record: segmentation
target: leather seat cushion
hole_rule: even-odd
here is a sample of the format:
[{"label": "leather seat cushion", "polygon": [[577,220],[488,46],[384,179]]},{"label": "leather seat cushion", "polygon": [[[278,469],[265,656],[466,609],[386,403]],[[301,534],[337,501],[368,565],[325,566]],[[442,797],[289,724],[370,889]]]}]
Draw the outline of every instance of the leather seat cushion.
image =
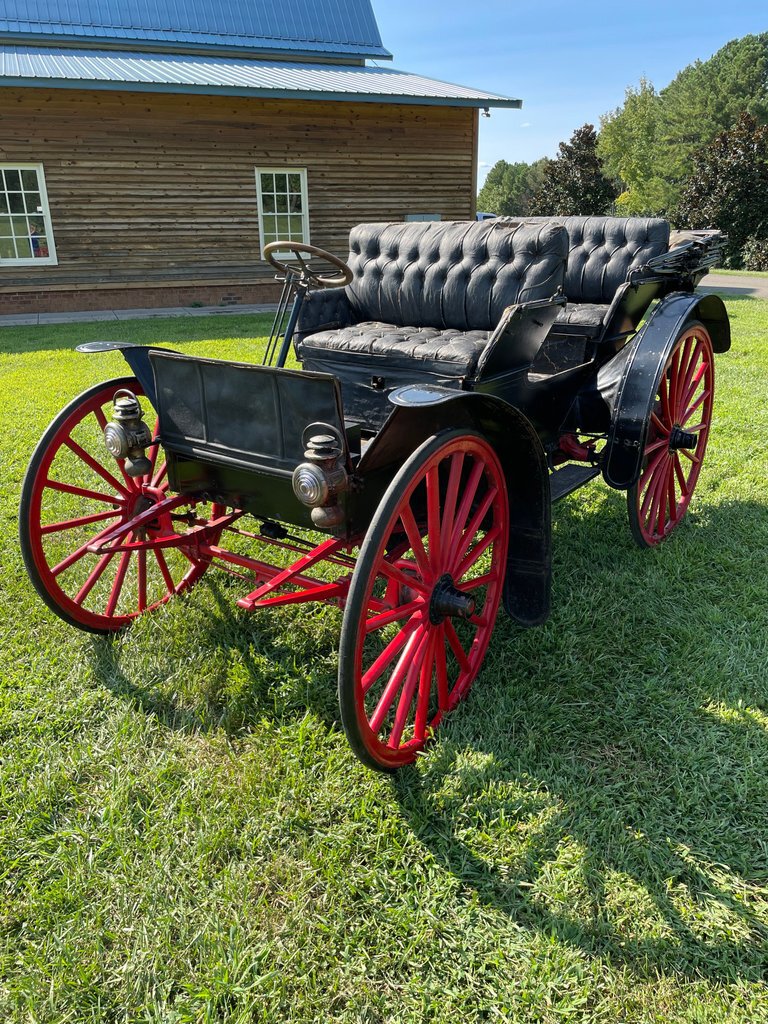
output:
[{"label": "leather seat cushion", "polygon": [[570,303],[558,312],[553,329],[553,333],[575,335],[581,337],[595,337],[600,333],[607,314],[610,308],[609,304],[583,303]]},{"label": "leather seat cushion", "polygon": [[404,327],[377,321],[368,321],[344,328],[318,332],[302,340],[298,346],[299,358],[310,359],[315,367],[319,358],[336,359],[339,355],[351,363],[362,364],[374,371],[379,362],[385,367],[408,369],[412,368],[457,377],[473,374],[480,355],[488,341],[491,332],[483,330],[440,329],[429,327]]}]

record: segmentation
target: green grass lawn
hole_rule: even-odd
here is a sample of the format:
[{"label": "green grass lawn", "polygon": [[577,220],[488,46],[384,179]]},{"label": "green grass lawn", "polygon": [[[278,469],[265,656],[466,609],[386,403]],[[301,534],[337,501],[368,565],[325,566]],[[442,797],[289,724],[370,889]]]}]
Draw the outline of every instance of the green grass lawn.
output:
[{"label": "green grass lawn", "polygon": [[553,614],[546,626],[526,632],[500,617],[483,673],[426,758],[392,779],[372,773],[355,761],[337,722],[335,675],[340,612],[323,606],[248,615],[235,607],[236,587],[209,572],[197,589],[110,641],[71,630],[46,610],[27,582],[15,535],[22,475],[38,437],[57,410],[90,383],[125,372],[118,354],[85,357],[71,351],[77,342],[107,337],[164,343],[190,353],[259,361],[270,318],[234,316],[0,329],[2,683],[0,687],[0,1019],[4,1022],[138,1022],[172,1024],[463,1022],[768,1022],[768,346],[768,302],[731,300],[734,345],[717,360],[718,394],[709,451],[690,515],[659,551],[639,551],[631,541],[623,496],[596,482],[555,508]]},{"label": "green grass lawn", "polygon": [[768,272],[764,271],[735,270],[724,268],[712,268],[709,273],[718,274],[722,274],[755,277],[764,278],[768,277]]}]

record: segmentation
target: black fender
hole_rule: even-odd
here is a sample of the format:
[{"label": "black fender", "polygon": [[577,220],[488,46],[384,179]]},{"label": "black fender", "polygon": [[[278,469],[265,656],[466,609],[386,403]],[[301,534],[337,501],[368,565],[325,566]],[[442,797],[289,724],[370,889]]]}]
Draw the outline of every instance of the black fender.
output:
[{"label": "black fender", "polygon": [[660,302],[645,325],[630,344],[614,358],[624,366],[612,406],[612,415],[602,468],[604,480],[614,489],[628,489],[639,477],[650,416],[665,365],[685,324],[693,320],[702,322],[709,332],[715,353],[728,351],[731,342],[729,318],[723,302],[717,295],[701,295],[677,292],[668,296]]},{"label": "black fender", "polygon": [[364,478],[387,466],[399,466],[427,438],[447,428],[465,427],[478,432],[492,444],[500,459],[506,478],[510,509],[510,539],[503,593],[504,608],[510,616],[524,626],[538,625],[548,618],[551,601],[551,509],[549,477],[544,450],[535,428],[520,410],[495,397],[484,394],[461,392],[431,385],[427,387],[405,386],[390,396],[396,405],[383,427],[367,448],[358,466],[359,475]]},{"label": "black fender", "polygon": [[111,351],[120,351],[136,377],[142,385],[145,395],[156,411],[157,405],[154,374],[149,359],[150,353],[154,351],[172,352],[173,350],[156,346],[136,345],[130,342],[112,341],[94,341],[77,346],[76,351],[89,354]]}]

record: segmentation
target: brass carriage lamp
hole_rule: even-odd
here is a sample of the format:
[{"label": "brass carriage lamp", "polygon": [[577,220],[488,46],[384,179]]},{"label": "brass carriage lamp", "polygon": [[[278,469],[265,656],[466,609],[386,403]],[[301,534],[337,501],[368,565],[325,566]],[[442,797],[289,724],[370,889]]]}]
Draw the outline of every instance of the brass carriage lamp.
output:
[{"label": "brass carriage lamp", "polygon": [[304,455],[307,461],[298,465],[293,473],[292,482],[294,493],[300,502],[312,509],[311,517],[315,526],[322,529],[330,529],[343,521],[344,511],[337,501],[337,496],[348,488],[348,477],[343,461],[343,449],[337,438],[332,433],[314,434],[308,439]]},{"label": "brass carriage lamp", "polygon": [[145,454],[145,449],[153,440],[148,426],[143,420],[144,413],[136,396],[129,389],[120,389],[115,394],[113,401],[113,418],[104,429],[104,439],[106,447],[116,459],[124,460],[124,467],[127,474],[132,477],[140,477],[150,473],[153,466]]}]

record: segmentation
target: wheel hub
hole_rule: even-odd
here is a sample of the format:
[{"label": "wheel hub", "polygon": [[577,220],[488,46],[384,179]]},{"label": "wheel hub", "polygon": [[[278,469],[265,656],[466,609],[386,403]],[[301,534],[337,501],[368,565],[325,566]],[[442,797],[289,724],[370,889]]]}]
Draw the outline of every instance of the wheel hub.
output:
[{"label": "wheel hub", "polygon": [[446,618],[457,617],[468,619],[475,613],[475,599],[456,587],[450,574],[444,574],[436,583],[431,596],[429,611],[430,622],[435,625],[440,624]]},{"label": "wheel hub", "polygon": [[675,425],[672,429],[669,439],[669,449],[672,451],[683,449],[695,450],[698,440],[698,435],[683,430],[679,425]]}]

